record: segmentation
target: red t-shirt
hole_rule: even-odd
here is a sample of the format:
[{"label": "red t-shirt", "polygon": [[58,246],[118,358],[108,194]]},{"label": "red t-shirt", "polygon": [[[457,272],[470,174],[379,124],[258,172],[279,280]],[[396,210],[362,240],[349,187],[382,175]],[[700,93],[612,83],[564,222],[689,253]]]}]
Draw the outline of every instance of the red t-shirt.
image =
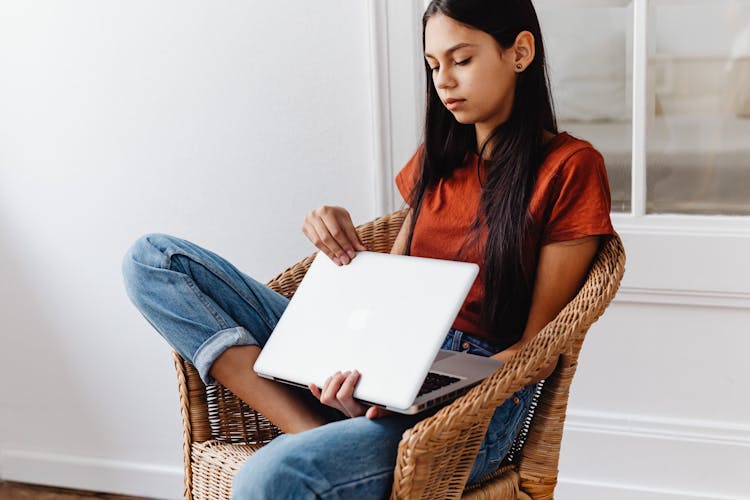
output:
[{"label": "red t-shirt", "polygon": [[[526,256],[529,269],[535,269],[539,249],[546,244],[594,235],[610,235],[615,233],[610,220],[610,189],[602,155],[589,143],[562,132],[549,141],[545,148],[545,158],[539,170],[529,206],[532,219],[530,248],[538,250],[532,255]],[[475,245],[464,245],[480,205],[481,191],[477,172],[478,154],[471,152],[461,167],[455,170],[450,178],[440,180],[434,190],[426,191],[412,237],[411,255],[478,263],[480,271],[452,327],[500,345],[506,334],[519,335],[523,332],[486,332],[481,328],[480,315],[484,291],[482,279],[484,252],[488,230],[484,226]],[[421,170],[422,145],[397,175],[395,180],[402,197],[407,200]],[[479,166],[482,179],[487,179],[483,160]]]}]

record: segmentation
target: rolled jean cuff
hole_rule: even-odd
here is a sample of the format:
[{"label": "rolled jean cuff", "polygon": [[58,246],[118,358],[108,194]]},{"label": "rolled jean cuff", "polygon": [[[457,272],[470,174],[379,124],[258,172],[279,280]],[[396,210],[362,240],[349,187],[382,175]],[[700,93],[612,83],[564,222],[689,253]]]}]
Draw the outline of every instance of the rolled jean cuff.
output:
[{"label": "rolled jean cuff", "polygon": [[245,328],[239,326],[217,332],[203,343],[196,352],[193,359],[193,364],[197,370],[202,381],[207,385],[212,385],[217,383],[210,375],[209,372],[216,359],[229,347],[244,345],[255,345],[261,347],[257,340],[251,336]]}]

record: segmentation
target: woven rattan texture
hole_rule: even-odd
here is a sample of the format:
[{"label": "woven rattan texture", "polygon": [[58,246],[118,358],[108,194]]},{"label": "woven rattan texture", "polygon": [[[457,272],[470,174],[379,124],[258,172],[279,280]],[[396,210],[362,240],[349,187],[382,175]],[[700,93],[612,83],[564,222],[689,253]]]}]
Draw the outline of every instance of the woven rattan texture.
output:
[{"label": "woven rattan texture", "polygon": [[519,486],[520,480],[519,475],[513,465],[508,464],[502,467],[495,472],[490,474],[478,482],[466,488],[462,498],[472,500],[517,499],[520,493]]},{"label": "woven rattan texture", "polygon": [[234,445],[211,440],[201,443],[194,443],[191,457],[192,461],[193,497],[197,499],[204,499],[221,500],[231,498],[232,479],[245,461],[261,445]]},{"label": "woven rattan texture", "polygon": [[[623,274],[625,258],[621,240],[616,236],[603,245],[583,287],[571,303],[508,363],[470,392],[406,432],[400,444],[391,499],[440,498],[551,499],[557,480],[557,466],[570,384],[575,373],[579,351],[588,328],[603,312],[616,292]],[[281,433],[273,424],[221,386],[205,387],[192,366],[175,354],[184,431],[185,475],[185,499],[230,498],[231,476],[251,452]],[[532,403],[532,410],[503,467],[464,491],[464,485],[494,409],[513,393],[530,382],[544,365],[560,356],[555,372],[542,385]],[[403,209],[360,226],[357,230],[364,245],[371,251],[389,252],[407,212]],[[282,272],[268,283],[270,287],[290,298],[313,260],[314,254]],[[204,449],[207,445],[212,450],[207,456]]]}]

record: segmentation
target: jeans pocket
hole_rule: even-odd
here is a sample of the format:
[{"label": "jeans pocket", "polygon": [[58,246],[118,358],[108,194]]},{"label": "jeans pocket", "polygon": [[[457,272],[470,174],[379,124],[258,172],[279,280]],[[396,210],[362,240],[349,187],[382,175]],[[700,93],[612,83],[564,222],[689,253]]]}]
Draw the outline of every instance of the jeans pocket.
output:
[{"label": "jeans pocket", "polygon": [[470,473],[467,484],[475,482],[498,469],[502,458],[500,455],[502,452],[503,429],[507,420],[508,413],[502,406],[497,408],[492,417],[483,441]]},{"label": "jeans pocket", "polygon": [[464,337],[461,346],[461,352],[487,357],[492,356],[494,353],[484,347],[473,341]]},{"label": "jeans pocket", "polygon": [[487,435],[489,439],[487,451],[488,466],[495,470],[506,456],[513,442],[520,431],[525,420],[536,385],[532,384],[519,390],[504,402],[501,406],[497,408],[490,422]]}]

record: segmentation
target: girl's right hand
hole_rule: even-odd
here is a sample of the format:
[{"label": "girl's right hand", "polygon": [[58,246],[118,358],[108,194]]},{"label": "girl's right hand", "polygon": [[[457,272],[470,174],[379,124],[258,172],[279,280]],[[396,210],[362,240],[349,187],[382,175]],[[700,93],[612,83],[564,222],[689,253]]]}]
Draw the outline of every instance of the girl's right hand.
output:
[{"label": "girl's right hand", "polygon": [[366,247],[360,242],[349,214],[343,207],[322,206],[309,213],[305,218],[302,227],[302,231],[318,249],[327,255],[336,265],[346,265],[354,258],[356,251],[367,251]]},{"label": "girl's right hand", "polygon": [[368,407],[357,402],[353,397],[353,393],[360,376],[359,371],[354,371],[338,372],[327,378],[322,388],[310,383],[308,388],[315,397],[323,404],[336,409],[349,418],[357,417],[363,415],[372,420],[392,414],[390,411],[374,406]]}]

